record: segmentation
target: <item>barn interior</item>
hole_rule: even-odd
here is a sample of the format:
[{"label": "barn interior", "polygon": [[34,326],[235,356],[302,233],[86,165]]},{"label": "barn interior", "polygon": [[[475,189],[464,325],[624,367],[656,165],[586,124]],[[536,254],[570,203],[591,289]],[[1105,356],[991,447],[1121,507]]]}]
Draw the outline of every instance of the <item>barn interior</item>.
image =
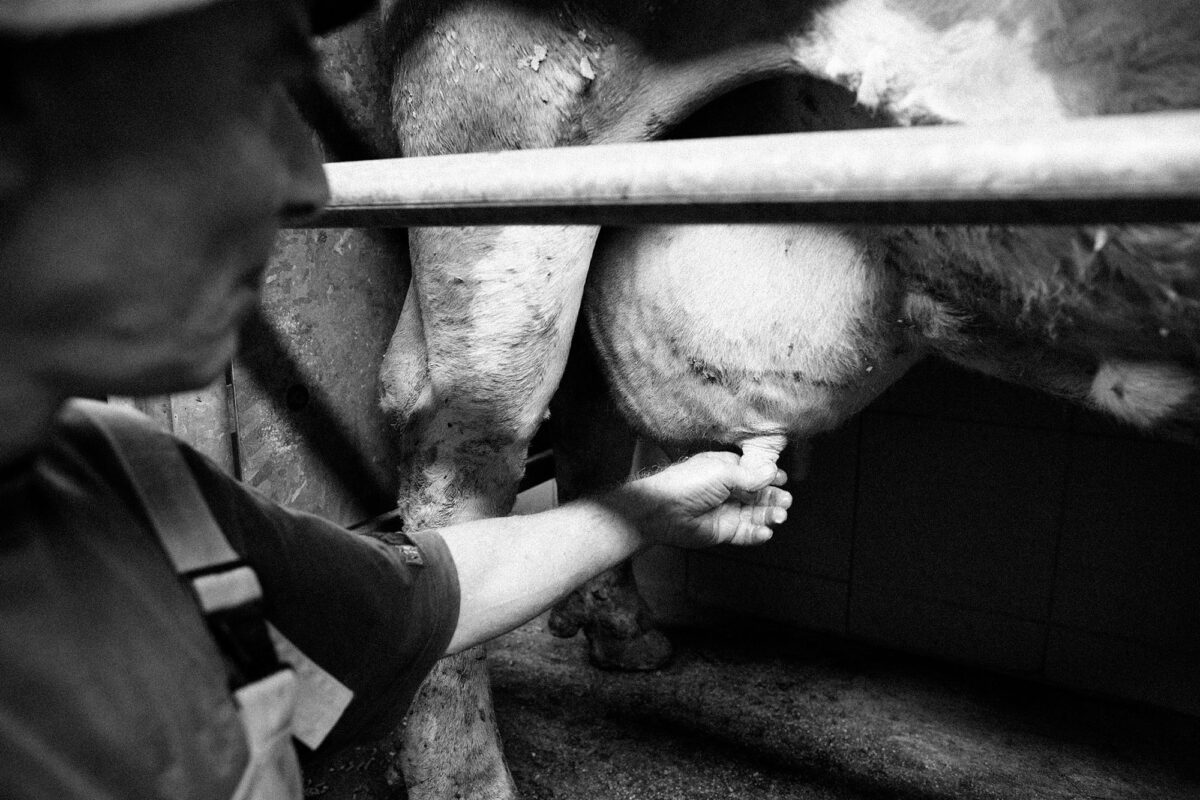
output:
[{"label": "barn interior", "polygon": [[[1015,675],[1200,716],[1200,690],[1195,680],[1200,629],[1200,602],[1190,577],[1200,565],[1200,500],[1191,488],[1200,476],[1200,457],[1192,444],[1149,437],[1098,412],[928,358],[839,430],[817,440],[807,479],[793,487],[798,504],[781,536],[761,549],[653,555],[639,577],[666,620],[688,622],[696,606],[727,609],[801,628],[943,657]],[[809,125],[818,128],[879,126],[846,89],[813,79],[778,79],[750,85],[703,108],[679,129],[679,136],[774,132]],[[792,109],[790,118],[769,119],[745,113],[761,107]]]},{"label": "barn interior", "polygon": [[1009,798],[1186,798],[1198,796],[1195,597],[1188,575],[1199,565],[1194,535],[1198,508],[1187,489],[1200,475],[1200,461],[1188,447],[1137,437],[1047,398],[937,363],[916,370],[845,428],[818,444],[809,480],[793,487],[799,505],[777,538],[759,550],[649,554],[638,567],[641,586],[668,626],[677,656],[659,673],[613,673],[586,666],[582,643],[553,639],[537,621],[500,641],[491,652],[493,692],[510,765],[530,797]]},{"label": "barn interior", "polygon": [[[496,713],[510,767],[524,797],[545,798],[1180,798],[1200,797],[1200,683],[1200,596],[1197,592],[1200,455],[1185,445],[1150,439],[1053,398],[937,363],[920,366],[842,429],[818,441],[808,479],[792,487],[798,502],[786,527],[763,549],[703,553],[651,552],[637,566],[640,586],[677,647],[671,665],[651,673],[615,673],[592,668],[579,641],[554,639],[537,620],[492,645],[490,659]],[[307,392],[338,398],[341,412],[382,474],[392,469],[385,425],[373,401],[376,372],[407,278],[380,265],[405,263],[404,235],[382,230],[288,231],[267,280],[266,308],[307,369],[311,388],[300,391],[294,374],[256,385],[234,369],[242,475],[277,499],[351,523],[362,515],[296,433],[313,413]],[[395,798],[404,792],[383,745],[354,751],[310,780],[305,796]],[[553,500],[551,484],[526,494],[530,508]],[[293,454],[287,470],[278,468],[280,450]],[[777,92],[787,87],[755,85],[746,92]],[[702,112],[720,121],[719,104]]]},{"label": "barn interior", "polygon": [[[617,671],[590,664],[585,637],[555,638],[544,615],[487,645],[491,697],[507,763],[524,800],[726,798],[826,800],[1200,800],[1200,492],[1200,451],[1192,444],[1154,438],[1070,403],[932,359],[921,363],[849,422],[815,440],[803,474],[788,484],[797,501],[771,541],[760,547],[686,551],[656,547],[633,564],[641,591],[675,651],[668,664],[648,671]],[[394,528],[400,453],[397,430],[380,406],[378,375],[410,281],[408,243],[403,229],[334,227],[283,230],[264,281],[262,308],[223,380],[207,389],[129,402],[266,497],[372,535]],[[807,78],[748,85],[703,108],[671,135],[678,138],[885,125],[840,87]],[[395,800],[407,796],[398,753],[402,729],[306,770],[305,798]],[[373,73],[363,30],[353,29],[324,45],[359,120],[390,156],[388,86],[353,86]],[[515,514],[532,513],[558,504],[552,445],[541,435],[532,448]],[[746,115],[766,103],[780,115]]]},{"label": "barn interior", "polygon": [[[1197,502],[1187,488],[1200,478],[1200,461],[1189,447],[1139,437],[1043,396],[938,363],[917,369],[846,428],[818,443],[810,479],[792,487],[800,501],[785,528],[761,550],[647,554],[638,565],[639,579],[677,651],[667,668],[645,673],[600,670],[588,663],[583,638],[555,639],[541,617],[489,647],[493,699],[508,762],[524,798],[794,798],[806,800],[989,798],[1192,798],[1200,796],[1200,730],[1195,683],[1196,599],[1190,576],[1197,566]],[[341,787],[373,774],[378,752],[366,748],[309,784],[309,796],[336,796]],[[522,510],[534,510],[554,500],[547,482],[522,495]],[[374,774],[370,797],[395,797],[396,787]]]}]

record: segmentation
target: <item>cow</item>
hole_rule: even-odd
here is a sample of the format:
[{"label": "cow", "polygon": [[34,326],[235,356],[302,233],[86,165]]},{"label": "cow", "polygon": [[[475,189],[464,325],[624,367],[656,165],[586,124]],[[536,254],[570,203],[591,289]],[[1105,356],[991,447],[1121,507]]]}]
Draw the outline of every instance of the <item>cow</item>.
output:
[{"label": "cow", "polygon": [[[702,443],[742,448],[748,457],[775,459],[786,440],[836,425],[927,353],[1102,407],[1143,426],[1188,430],[1196,408],[1200,233],[1194,228],[842,228],[798,225],[601,230],[594,226],[422,228],[409,233],[413,278],[383,370],[383,402],[401,430],[408,458],[401,479],[401,511],[409,529],[506,513],[511,506],[529,442],[555,400],[552,422],[564,435],[561,492],[567,498],[594,483],[619,479],[633,444],[628,436],[613,437],[612,457],[600,463],[570,457],[570,440],[619,428],[625,421],[606,411],[573,417],[569,402],[586,394],[571,380],[558,389],[571,352],[597,352],[622,409],[638,429],[682,448]],[[776,100],[738,131],[925,124],[987,125],[1200,106],[1200,20],[1187,0],[748,0],[739,3],[611,0],[412,0],[385,8],[384,27],[392,58],[391,114],[400,150],[407,156],[654,140],[666,136],[707,105],[753,85]],[[492,720],[482,653],[449,659],[426,683],[405,728],[402,764],[411,797],[514,797]],[[556,616],[559,632],[590,626],[597,660],[634,667],[655,664],[667,651],[661,636],[648,627],[627,569],[590,587]],[[675,269],[699,255],[701,300],[680,294]],[[581,306],[594,344],[572,341]],[[717,339],[680,338],[696,324],[723,331]],[[646,397],[645,386],[662,387],[666,403]],[[714,269],[733,261],[735,278]]]}]

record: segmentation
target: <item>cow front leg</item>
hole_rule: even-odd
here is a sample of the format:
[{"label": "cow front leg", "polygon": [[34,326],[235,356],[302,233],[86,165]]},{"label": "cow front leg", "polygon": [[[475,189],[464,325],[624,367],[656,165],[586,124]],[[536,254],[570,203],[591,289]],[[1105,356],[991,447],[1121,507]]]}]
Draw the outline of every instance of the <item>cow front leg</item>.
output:
[{"label": "cow front leg", "polygon": [[[567,501],[623,482],[629,475],[636,437],[610,397],[584,325],[579,325],[563,378],[551,404],[550,417],[559,499]],[[591,661],[600,667],[627,670],[646,670],[661,667],[672,655],[669,641],[654,625],[650,611],[638,591],[630,561],[599,575],[564,599],[550,615],[549,628],[555,635],[568,638],[583,630],[588,641]]]},{"label": "cow front leg", "polygon": [[[583,227],[425,229],[411,232],[413,279],[401,320],[383,366],[384,403],[403,432],[400,509],[406,530],[428,529],[507,513],[511,509],[529,441],[541,423],[565,364],[596,229]],[[402,736],[401,765],[410,798],[425,800],[460,797],[475,800],[499,800],[517,795],[496,732],[482,647],[442,661],[415,699]]]}]

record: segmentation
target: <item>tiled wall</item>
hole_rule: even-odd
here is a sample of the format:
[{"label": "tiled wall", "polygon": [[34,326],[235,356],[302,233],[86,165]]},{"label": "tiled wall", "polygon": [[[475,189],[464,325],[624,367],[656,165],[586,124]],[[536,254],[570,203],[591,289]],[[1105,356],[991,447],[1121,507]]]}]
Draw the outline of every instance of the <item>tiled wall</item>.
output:
[{"label": "tiled wall", "polygon": [[770,544],[758,549],[725,548],[702,553],[655,552],[643,557],[637,572],[651,603],[666,620],[692,621],[722,610],[747,613],[800,627],[834,633],[1200,715],[1200,449],[1149,440],[1089,413],[1036,393],[932,362],[918,368],[846,427],[816,443],[808,479],[791,487],[798,499],[789,522]]}]

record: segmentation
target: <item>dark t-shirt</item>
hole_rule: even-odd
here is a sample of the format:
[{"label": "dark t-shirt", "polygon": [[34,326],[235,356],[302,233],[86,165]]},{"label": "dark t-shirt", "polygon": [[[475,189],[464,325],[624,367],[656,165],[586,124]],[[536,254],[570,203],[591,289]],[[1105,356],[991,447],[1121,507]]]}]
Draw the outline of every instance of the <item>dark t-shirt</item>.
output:
[{"label": "dark t-shirt", "polygon": [[[32,461],[0,479],[0,795],[4,800],[37,799],[228,798],[246,762],[245,744],[227,684],[225,668],[193,600],[174,573],[138,503],[133,486],[100,432],[71,411],[57,425],[51,442]],[[285,661],[299,661],[301,739],[324,752],[399,722],[423,677],[447,646],[458,618],[458,584],[453,564],[439,535],[428,533],[410,537],[417,549],[395,547],[352,533],[317,517],[284,509],[230,478],[186,445],[177,443],[209,507],[234,549],[254,568],[262,584],[268,621],[296,648],[280,652]]]}]

